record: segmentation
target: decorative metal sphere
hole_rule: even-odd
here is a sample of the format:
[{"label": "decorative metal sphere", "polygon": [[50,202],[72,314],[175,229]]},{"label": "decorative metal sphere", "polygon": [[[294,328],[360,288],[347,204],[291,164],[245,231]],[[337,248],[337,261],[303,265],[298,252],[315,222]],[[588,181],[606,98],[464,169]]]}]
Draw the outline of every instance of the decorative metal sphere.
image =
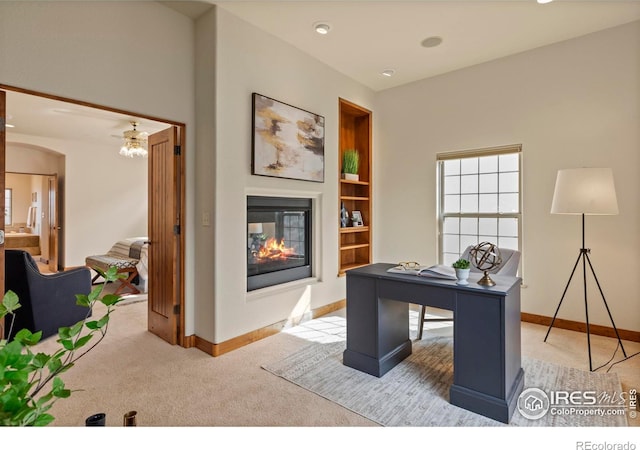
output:
[{"label": "decorative metal sphere", "polygon": [[500,250],[495,244],[488,242],[481,242],[470,250],[469,257],[470,255],[470,262],[479,270],[487,272],[501,265],[502,261]]}]

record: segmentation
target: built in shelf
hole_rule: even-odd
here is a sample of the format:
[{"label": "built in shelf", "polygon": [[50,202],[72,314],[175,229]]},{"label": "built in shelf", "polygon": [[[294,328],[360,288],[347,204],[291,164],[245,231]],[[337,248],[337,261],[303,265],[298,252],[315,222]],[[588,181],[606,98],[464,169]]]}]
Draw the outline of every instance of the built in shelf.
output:
[{"label": "built in shelf", "polygon": [[[338,207],[341,215],[343,207],[351,217],[352,211],[360,211],[364,226],[356,227],[339,227],[339,238],[338,247],[339,267],[338,276],[345,276],[345,271],[370,264],[372,257],[371,227],[372,223],[372,172],[371,168],[372,152],[372,111],[343,99],[339,99],[339,163],[338,172],[339,180]],[[342,157],[345,151],[353,148],[358,151],[360,158],[358,170],[359,180],[354,180],[341,179],[342,166]]]},{"label": "built in shelf", "polygon": [[369,247],[370,244],[366,243],[363,243],[359,244],[353,244],[341,246],[340,250],[351,250],[359,248],[364,248]]},{"label": "built in shelf", "polygon": [[346,264],[341,267],[339,274],[340,276],[344,276],[346,271],[369,265],[369,262],[364,262],[360,263],[356,263]]},{"label": "built in shelf", "polygon": [[339,198],[343,201],[347,200],[360,201],[369,201],[369,197],[350,196],[342,196]]},{"label": "built in shelf", "polygon": [[350,233],[365,232],[369,231],[369,227],[367,226],[362,226],[360,227],[344,227],[340,228],[340,233]]},{"label": "built in shelf", "polygon": [[359,181],[342,179],[341,178],[340,182],[346,184],[351,184],[368,186],[370,182],[366,181]]}]

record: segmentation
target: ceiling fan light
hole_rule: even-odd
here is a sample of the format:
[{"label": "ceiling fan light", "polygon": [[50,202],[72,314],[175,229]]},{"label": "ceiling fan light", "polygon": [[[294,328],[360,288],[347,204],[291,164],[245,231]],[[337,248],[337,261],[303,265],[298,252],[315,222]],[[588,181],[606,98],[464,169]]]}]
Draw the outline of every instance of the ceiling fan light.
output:
[{"label": "ceiling fan light", "polygon": [[146,148],[147,142],[146,133],[138,131],[136,128],[138,124],[134,121],[131,122],[133,130],[128,130],[123,133],[124,143],[120,149],[119,154],[123,156],[132,158],[135,157],[147,157],[148,153]]}]

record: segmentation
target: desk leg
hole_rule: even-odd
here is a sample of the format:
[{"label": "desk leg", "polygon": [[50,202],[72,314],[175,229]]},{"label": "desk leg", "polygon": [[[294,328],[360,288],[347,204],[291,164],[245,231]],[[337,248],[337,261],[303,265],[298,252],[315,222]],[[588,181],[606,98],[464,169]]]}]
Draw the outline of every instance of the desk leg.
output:
[{"label": "desk leg", "polygon": [[382,376],[405,358],[411,354],[411,342],[409,338],[409,304],[404,302],[378,298],[376,279],[368,277],[347,276],[347,340],[346,349],[343,354],[343,363],[348,366],[378,377]]},{"label": "desk leg", "polygon": [[454,383],[450,390],[450,402],[455,405],[486,416],[504,423],[508,423],[515,409],[517,398],[522,391],[524,382],[524,373],[521,367],[520,334],[520,305],[519,290],[512,290],[507,297],[458,293],[456,299],[456,310],[454,330]]}]

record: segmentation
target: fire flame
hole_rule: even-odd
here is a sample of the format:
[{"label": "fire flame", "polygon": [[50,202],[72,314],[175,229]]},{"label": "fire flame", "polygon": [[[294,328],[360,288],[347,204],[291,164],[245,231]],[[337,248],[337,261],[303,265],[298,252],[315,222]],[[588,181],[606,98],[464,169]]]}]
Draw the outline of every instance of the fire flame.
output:
[{"label": "fire flame", "polygon": [[287,248],[283,239],[278,242],[275,238],[269,238],[266,242],[264,246],[262,246],[258,252],[257,257],[260,259],[284,259],[289,256],[294,254],[294,248]]}]

